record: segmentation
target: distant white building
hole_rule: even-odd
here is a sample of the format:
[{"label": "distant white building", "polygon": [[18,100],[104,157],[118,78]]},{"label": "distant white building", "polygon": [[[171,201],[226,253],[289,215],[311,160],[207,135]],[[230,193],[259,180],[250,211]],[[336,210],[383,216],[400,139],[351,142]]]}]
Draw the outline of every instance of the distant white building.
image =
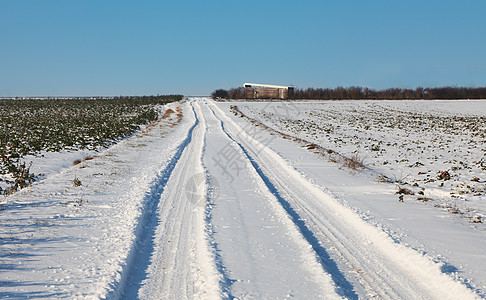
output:
[{"label": "distant white building", "polygon": [[294,87],[290,86],[285,86],[262,84],[248,83],[244,83],[245,92],[245,96],[250,99],[263,99],[270,98],[281,99],[285,99],[292,98],[294,91]]}]

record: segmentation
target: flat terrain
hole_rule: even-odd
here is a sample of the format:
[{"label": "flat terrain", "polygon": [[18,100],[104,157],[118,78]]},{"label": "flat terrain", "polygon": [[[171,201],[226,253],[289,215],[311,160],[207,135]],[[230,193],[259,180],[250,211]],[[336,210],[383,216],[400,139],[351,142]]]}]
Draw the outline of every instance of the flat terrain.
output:
[{"label": "flat terrain", "polygon": [[[0,298],[10,298],[223,299],[229,298],[246,299],[473,299],[486,297],[485,185],[484,144],[486,102],[435,102],[387,101],[296,103],[274,102],[215,102],[204,97],[166,104],[164,117],[142,131],[74,166],[61,165],[36,184],[5,198],[0,215]],[[56,159],[48,157],[35,167],[40,169]],[[351,158],[361,164],[349,165]],[[440,178],[445,170],[450,178]]]}]

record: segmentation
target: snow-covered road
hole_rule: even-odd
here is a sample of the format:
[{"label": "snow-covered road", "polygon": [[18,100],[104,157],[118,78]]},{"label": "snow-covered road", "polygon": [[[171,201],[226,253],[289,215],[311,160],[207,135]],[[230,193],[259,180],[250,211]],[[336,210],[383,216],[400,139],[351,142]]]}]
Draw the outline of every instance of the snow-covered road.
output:
[{"label": "snow-covered road", "polygon": [[[472,290],[443,271],[443,265],[395,240],[379,228],[368,223],[352,209],[344,205],[324,187],[310,180],[268,145],[272,136],[259,134],[260,130],[255,126],[238,122],[212,100],[202,98],[183,102],[184,121],[167,132],[158,126],[142,136],[131,138],[109,150],[113,154],[100,156],[86,163],[86,168],[75,167],[33,187],[31,191],[21,192],[11,200],[28,202],[40,197],[56,201],[63,192],[74,197],[73,187],[66,188],[66,179],[74,173],[84,180],[91,175],[90,187],[84,191],[86,204],[79,204],[69,220],[65,213],[59,214],[67,206],[42,205],[36,212],[49,220],[62,220],[60,224],[50,221],[60,237],[51,243],[45,238],[55,234],[42,230],[32,233],[24,229],[23,236],[12,236],[4,251],[18,252],[15,257],[2,256],[5,262],[14,267],[0,274],[0,297],[24,296],[135,299],[287,299],[351,299],[366,298],[389,299],[474,299],[480,297]],[[7,207],[2,217],[27,220],[33,209],[25,205],[20,208]],[[18,220],[1,228],[4,235],[12,228],[24,226]],[[27,234],[38,235],[42,242],[21,242]],[[115,171],[105,164],[113,163],[113,156],[125,168]],[[46,282],[35,283],[43,276],[33,276],[32,271],[48,275]],[[38,260],[28,256],[37,250],[41,249]],[[73,272],[77,267],[87,271]],[[17,268],[14,263],[21,263],[23,268]],[[105,166],[98,170],[95,163]],[[113,208],[107,213],[98,211]]]}]

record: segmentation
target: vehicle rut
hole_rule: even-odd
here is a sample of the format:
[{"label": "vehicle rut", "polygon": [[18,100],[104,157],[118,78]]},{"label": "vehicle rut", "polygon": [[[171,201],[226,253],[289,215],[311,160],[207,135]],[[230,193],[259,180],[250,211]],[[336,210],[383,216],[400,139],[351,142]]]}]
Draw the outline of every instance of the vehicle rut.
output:
[{"label": "vehicle rut", "polygon": [[[465,286],[442,272],[440,263],[436,263],[411,249],[396,243],[386,234],[364,221],[352,211],[339,203],[331,194],[309,182],[299,173],[285,162],[280,156],[245,132],[221,110],[214,104],[210,105],[225,127],[226,131],[241,145],[250,160],[255,161],[254,166],[287,211],[309,241],[319,256],[323,253],[320,249],[324,249],[339,266],[338,271],[333,277],[350,298],[355,297],[355,292],[362,296],[384,298],[408,298],[412,299],[445,298],[476,298],[475,294]],[[351,282],[354,290],[347,283],[343,285],[338,278],[342,276],[346,278],[346,282]]]},{"label": "vehicle rut", "polygon": [[157,216],[156,211],[159,205],[162,194],[172,173],[186,148],[191,143],[193,131],[199,123],[193,106],[191,106],[195,119],[182,143],[177,147],[175,152],[165,168],[154,179],[144,198],[142,212],[138,220],[135,230],[136,237],[128,257],[127,262],[117,286],[114,286],[112,290],[107,296],[108,299],[117,299],[130,298],[135,290],[137,292],[146,276],[146,271],[150,263],[150,259],[155,247],[152,237],[155,233],[157,225]]}]

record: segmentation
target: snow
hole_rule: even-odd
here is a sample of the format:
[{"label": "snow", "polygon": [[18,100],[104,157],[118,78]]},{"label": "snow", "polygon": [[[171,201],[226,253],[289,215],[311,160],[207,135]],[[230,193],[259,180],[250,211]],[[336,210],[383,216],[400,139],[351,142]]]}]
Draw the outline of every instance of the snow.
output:
[{"label": "snow", "polygon": [[[217,170],[212,175],[219,179],[220,193],[212,213],[212,227],[216,232],[214,238],[218,243],[218,247],[229,278],[237,278],[231,287],[231,296],[238,298],[284,298],[291,296],[302,298],[312,294],[314,298],[340,298],[335,293],[336,287],[333,283],[330,275],[322,269],[314,252],[290,217],[280,205],[250,161],[246,160],[232,177],[218,170],[220,148],[213,145],[225,145],[226,151],[245,156],[241,147],[226,130],[218,114],[214,112],[207,139],[206,164],[209,170]],[[212,110],[207,115],[211,116],[216,107],[209,106],[206,111]],[[274,284],[277,277],[280,284]],[[321,292],[328,291],[326,295]],[[238,181],[234,180],[238,176]]]},{"label": "snow", "polygon": [[[128,260],[128,256],[136,237],[135,229],[139,218],[145,207],[145,194],[153,184],[154,179],[173,154],[176,146],[187,133],[190,117],[168,132],[168,126],[156,126],[147,134],[141,133],[114,146],[100,153],[93,159],[61,171],[43,180],[29,189],[25,189],[6,199],[5,210],[1,211],[2,264],[6,267],[1,276],[2,288],[0,292],[1,298],[48,297],[58,298],[67,297],[102,297],[121,284],[120,279]],[[82,187],[74,187],[73,182],[75,176],[81,180]],[[156,142],[166,136],[162,145]],[[166,119],[162,124],[171,122]]]},{"label": "snow", "polygon": [[[470,299],[486,297],[486,244],[484,223],[470,223],[472,216],[484,216],[486,197],[478,193],[484,185],[485,172],[471,162],[481,161],[485,142],[473,134],[484,130],[485,101],[402,101],[298,102],[247,102],[219,103],[202,97],[169,104],[165,108],[181,107],[184,118],[176,125],[176,115],[95,155],[92,159],[72,167],[72,161],[95,153],[53,153],[35,162],[36,172],[45,172],[45,178],[32,186],[6,198],[0,216],[0,298],[4,298],[225,299],[286,299],[398,298],[419,299]],[[360,144],[360,154],[369,155],[366,161],[369,168],[352,172],[305,147],[301,142],[287,139],[232,113],[231,105],[236,105],[247,115],[277,130],[349,156]],[[389,128],[380,111],[386,111],[389,120],[420,113],[427,122],[449,116],[461,116],[455,122],[472,126],[441,136],[442,125],[426,130]],[[416,160],[424,164],[399,184],[417,191],[422,189],[429,202],[416,201],[417,196],[406,195],[403,202],[398,202],[397,184],[377,181],[377,175],[407,174]],[[440,186],[414,175],[421,170],[434,177],[454,160],[453,180]],[[451,191],[466,182],[476,190],[451,197]],[[369,116],[369,129],[364,130],[356,120],[360,115]],[[424,142],[397,149],[387,143],[405,144],[408,139]],[[394,157],[401,157],[398,163],[382,164]],[[81,180],[82,186],[74,187],[73,178]],[[458,208],[463,214],[451,214],[451,208]],[[380,141],[380,152],[370,149]],[[470,177],[479,177],[481,181],[470,183]],[[459,160],[468,166],[459,168]],[[410,152],[418,155],[411,161]],[[438,145],[437,151],[427,145]],[[460,143],[467,139],[467,148]]]},{"label": "snow", "polygon": [[[356,154],[363,159],[377,175],[384,175],[387,180],[395,181],[400,185],[407,185],[417,195],[423,193],[449,199],[445,205],[431,202],[429,204],[441,205],[444,210],[461,204],[465,207],[460,212],[467,218],[473,219],[482,218],[486,215],[486,207],[484,201],[480,201],[485,192],[486,150],[486,132],[485,121],[486,101],[323,101],[323,102],[280,104],[273,103],[242,104],[240,109],[273,128],[351,157]],[[436,177],[445,170],[449,172],[451,180],[441,180]],[[474,177],[480,180],[473,181]]]}]

